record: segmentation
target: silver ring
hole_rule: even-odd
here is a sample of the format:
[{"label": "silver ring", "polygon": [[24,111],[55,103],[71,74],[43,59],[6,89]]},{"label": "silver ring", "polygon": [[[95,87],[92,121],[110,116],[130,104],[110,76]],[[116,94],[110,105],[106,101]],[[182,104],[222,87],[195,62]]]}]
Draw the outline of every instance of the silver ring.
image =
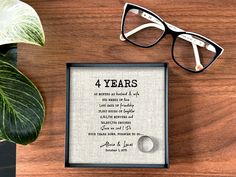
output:
[{"label": "silver ring", "polygon": [[144,135],[145,136],[141,136],[138,140],[138,149],[142,152],[143,152],[147,153],[152,151],[154,147],[154,142],[152,138],[148,136]]}]

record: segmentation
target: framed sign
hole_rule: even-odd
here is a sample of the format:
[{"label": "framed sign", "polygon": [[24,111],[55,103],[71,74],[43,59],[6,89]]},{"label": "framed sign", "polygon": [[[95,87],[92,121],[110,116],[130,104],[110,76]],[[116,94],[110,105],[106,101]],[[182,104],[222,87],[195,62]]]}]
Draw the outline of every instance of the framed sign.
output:
[{"label": "framed sign", "polygon": [[65,167],[150,167],[155,168],[168,167],[169,163],[168,156],[168,73],[167,64],[150,63],[148,64],[67,64],[67,109],[65,159]]}]

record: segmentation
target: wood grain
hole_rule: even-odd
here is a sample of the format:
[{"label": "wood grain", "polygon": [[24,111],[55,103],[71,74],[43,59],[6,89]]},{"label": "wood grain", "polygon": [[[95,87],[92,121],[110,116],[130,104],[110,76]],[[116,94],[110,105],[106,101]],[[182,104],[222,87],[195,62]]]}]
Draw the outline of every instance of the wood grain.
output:
[{"label": "wood grain", "polygon": [[[17,177],[72,177],[76,176],[85,177],[124,177],[175,176],[179,177],[186,176],[204,176],[208,177],[217,176],[236,176],[236,91],[236,70],[235,66],[236,60],[236,1],[232,0],[201,0],[197,1],[191,0],[168,1],[162,0],[151,0],[147,1],[135,0],[129,1],[150,9],[158,14],[166,21],[183,29],[204,35],[215,41],[224,47],[225,51],[217,61],[202,74],[192,74],[181,69],[172,61],[170,50],[172,38],[167,37],[161,41],[159,45],[148,49],[143,49],[119,40],[121,15],[125,1],[111,0],[96,1],[88,0],[25,0],[39,12],[45,30],[47,44],[42,48],[20,44],[19,49],[19,68],[32,79],[41,91],[46,103],[46,119],[39,139],[34,143],[25,147],[17,145]],[[169,133],[170,161],[171,165],[169,169],[64,169],[65,102],[65,67],[67,62],[115,63],[126,62],[169,62]]]}]

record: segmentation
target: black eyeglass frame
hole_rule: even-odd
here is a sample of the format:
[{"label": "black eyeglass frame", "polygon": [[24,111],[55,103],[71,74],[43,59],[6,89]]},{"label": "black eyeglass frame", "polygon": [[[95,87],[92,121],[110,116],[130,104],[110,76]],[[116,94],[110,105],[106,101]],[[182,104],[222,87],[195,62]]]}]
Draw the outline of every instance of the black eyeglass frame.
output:
[{"label": "black eyeglass frame", "polygon": [[[198,73],[202,72],[207,68],[223,53],[224,49],[214,42],[207,38],[199,34],[191,32],[184,31],[175,31],[169,28],[165,21],[161,19],[158,15],[149,10],[137,5],[129,3],[126,3],[124,7],[124,11],[122,16],[121,27],[121,33],[123,38],[133,44],[139,47],[145,48],[149,48],[154,46],[155,45],[159,42],[168,34],[172,35],[173,39],[171,53],[172,51],[172,58],[177,65],[186,70],[193,73]],[[193,35],[199,38],[204,40],[214,47],[216,51],[210,62],[202,69],[198,71],[195,71],[184,67],[180,64],[178,62],[175,58],[174,55],[174,48],[177,37],[182,34],[186,34]],[[163,25],[165,28],[165,30],[162,35],[157,41],[150,45],[145,46],[137,44],[130,40],[125,36],[124,29],[125,17],[126,19],[127,14],[131,9],[135,9],[140,10],[149,14],[153,16],[159,20]]]}]

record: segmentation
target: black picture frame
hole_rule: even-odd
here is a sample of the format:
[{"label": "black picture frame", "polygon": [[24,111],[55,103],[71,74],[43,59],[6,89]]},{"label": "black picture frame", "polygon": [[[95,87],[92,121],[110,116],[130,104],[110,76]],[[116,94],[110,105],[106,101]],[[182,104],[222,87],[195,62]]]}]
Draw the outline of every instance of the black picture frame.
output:
[{"label": "black picture frame", "polygon": [[[127,64],[123,63],[110,64],[106,63],[107,64],[89,63],[67,63],[66,66],[66,125],[65,130],[66,128],[65,137],[65,167],[69,167],[90,168],[168,168],[169,166],[169,156],[168,137],[168,64],[166,63],[131,63]],[[165,84],[164,82],[165,90],[164,98],[165,110],[165,163],[163,164],[130,164],[98,163],[70,163],[69,160],[69,149],[70,117],[70,69],[73,67],[164,67],[164,74],[165,80],[164,78]]]}]

